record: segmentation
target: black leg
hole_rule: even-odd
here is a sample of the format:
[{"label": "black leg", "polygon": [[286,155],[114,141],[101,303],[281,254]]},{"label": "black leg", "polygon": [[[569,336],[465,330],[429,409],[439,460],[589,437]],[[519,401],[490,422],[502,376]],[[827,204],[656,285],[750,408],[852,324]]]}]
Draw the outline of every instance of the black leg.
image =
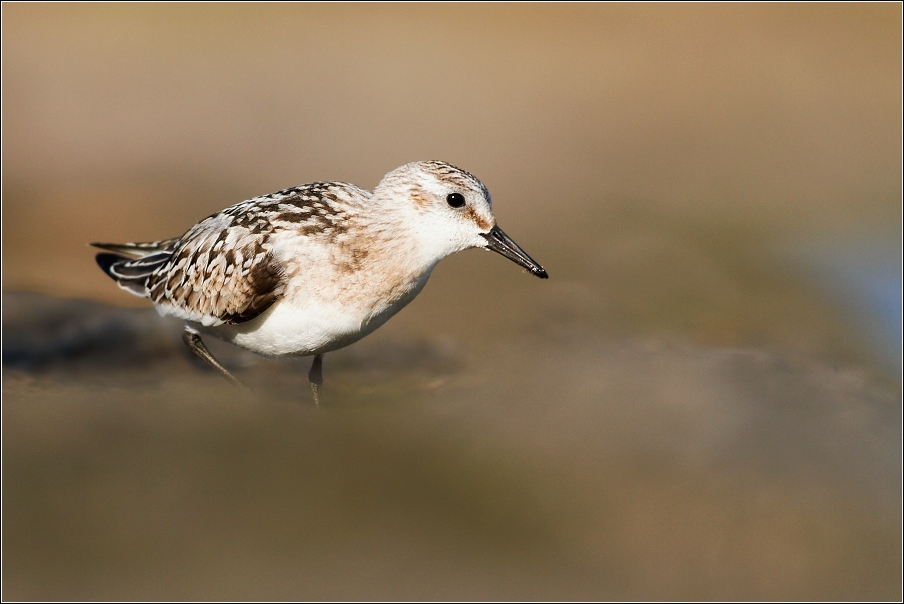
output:
[{"label": "black leg", "polygon": [[203,342],[199,334],[187,326],[183,332],[183,339],[185,342],[194,353],[203,359],[231,383],[242,388],[247,389],[246,385],[233,375],[213,357]]},{"label": "black leg", "polygon": [[320,405],[320,396],[322,389],[323,380],[322,375],[322,354],[318,354],[314,356],[312,365],[308,375],[314,397],[315,404]]}]

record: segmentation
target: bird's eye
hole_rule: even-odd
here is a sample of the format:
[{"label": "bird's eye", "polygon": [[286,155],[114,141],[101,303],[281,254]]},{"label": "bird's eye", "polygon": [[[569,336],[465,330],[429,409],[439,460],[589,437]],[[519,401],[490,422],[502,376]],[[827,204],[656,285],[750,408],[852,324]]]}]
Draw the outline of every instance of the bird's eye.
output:
[{"label": "bird's eye", "polygon": [[452,193],[447,196],[447,202],[451,207],[455,208],[459,208],[465,205],[465,200],[463,195],[459,193]]}]

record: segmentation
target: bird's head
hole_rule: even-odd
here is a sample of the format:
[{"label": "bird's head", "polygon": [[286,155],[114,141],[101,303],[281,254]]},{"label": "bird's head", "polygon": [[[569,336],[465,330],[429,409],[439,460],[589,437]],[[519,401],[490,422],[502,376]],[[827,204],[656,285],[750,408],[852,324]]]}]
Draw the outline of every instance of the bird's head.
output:
[{"label": "bird's head", "polygon": [[547,272],[497,226],[493,213],[491,195],[483,183],[466,171],[441,161],[423,161],[407,164],[387,174],[374,191],[374,197],[403,205],[399,209],[414,222],[422,240],[441,257],[470,248],[480,248],[495,251],[525,268],[537,277],[548,278]]}]

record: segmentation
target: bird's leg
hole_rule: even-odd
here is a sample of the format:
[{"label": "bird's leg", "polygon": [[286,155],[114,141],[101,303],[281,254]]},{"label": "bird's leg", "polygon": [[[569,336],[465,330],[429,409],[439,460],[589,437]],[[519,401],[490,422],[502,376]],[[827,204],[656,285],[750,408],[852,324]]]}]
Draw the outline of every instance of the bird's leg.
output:
[{"label": "bird's leg", "polygon": [[205,361],[231,383],[247,390],[247,386],[226,369],[209,351],[201,339],[200,334],[190,327],[186,326],[183,332],[183,339],[190,349],[197,355]]},{"label": "bird's leg", "polygon": [[316,405],[320,405],[320,396],[322,389],[323,380],[322,375],[322,354],[316,354],[314,357],[313,362],[308,374],[309,379],[313,393],[314,399]]}]

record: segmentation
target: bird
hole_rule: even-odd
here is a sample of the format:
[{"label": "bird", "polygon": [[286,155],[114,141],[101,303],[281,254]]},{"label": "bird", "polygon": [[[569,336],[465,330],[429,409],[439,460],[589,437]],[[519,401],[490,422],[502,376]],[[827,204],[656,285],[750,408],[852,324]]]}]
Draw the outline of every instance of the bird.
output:
[{"label": "bird", "polygon": [[323,355],[349,345],[374,331],[417,296],[440,259],[473,247],[499,253],[541,279],[547,279],[549,273],[497,226],[490,193],[483,183],[469,172],[439,160],[411,162],[386,174],[372,192],[346,182],[312,182],[249,199],[206,217],[179,237],[144,243],[90,243],[104,251],[95,255],[97,265],[125,291],[151,301],[160,315],[176,317],[184,322],[183,339],[187,346],[231,383],[245,386],[209,352],[201,336],[212,336],[267,357],[314,357],[308,376],[315,404],[321,404]]}]

